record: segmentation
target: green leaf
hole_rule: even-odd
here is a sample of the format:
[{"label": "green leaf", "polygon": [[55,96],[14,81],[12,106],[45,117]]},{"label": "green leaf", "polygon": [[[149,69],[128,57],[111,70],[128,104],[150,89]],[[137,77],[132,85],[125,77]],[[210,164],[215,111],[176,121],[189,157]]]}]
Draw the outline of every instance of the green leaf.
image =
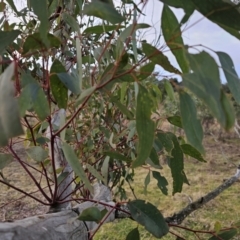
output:
[{"label": "green leaf", "polygon": [[131,162],[131,160],[127,157],[117,152],[113,151],[109,152],[104,152],[104,155],[111,157],[110,158],[118,160],[127,162]]},{"label": "green leaf", "polygon": [[177,61],[182,70],[183,73],[187,73],[189,72],[189,68],[187,60],[185,54],[184,44],[183,40],[181,36],[181,29],[177,19],[175,15],[172,11],[168,6],[164,4],[163,10],[162,12],[161,27],[165,41],[167,45],[171,50]]},{"label": "green leaf", "polygon": [[84,35],[84,33],[87,34],[100,34],[116,30],[116,29],[120,29],[125,27],[126,26],[122,26],[108,25],[99,25],[95,26],[86,28],[83,32]]},{"label": "green leaf", "polygon": [[180,127],[178,128],[183,128],[182,123],[181,117],[179,116],[172,116],[167,118],[168,122],[175,126]]},{"label": "green leaf", "polygon": [[134,116],[132,112],[128,110],[126,106],[124,105],[119,101],[118,101],[117,97],[114,96],[110,98],[112,102],[116,105],[123,114],[127,116],[126,117],[130,120],[133,120],[134,118]]},{"label": "green leaf", "polygon": [[15,97],[15,92],[14,83],[12,80],[13,75],[14,75],[15,68],[15,64],[16,63],[12,62],[1,75],[0,78],[0,120],[1,132],[0,136],[2,133],[3,135],[1,138],[1,142],[4,146],[6,144],[6,140],[9,138],[15,137],[20,135],[23,134],[23,131],[20,120],[20,115],[18,103],[16,98]]},{"label": "green leaf", "polygon": [[240,39],[240,28],[239,24],[240,20],[240,14],[238,8],[234,7],[236,5],[232,3],[231,4],[226,2],[227,1],[215,1],[203,0],[200,2],[197,0],[191,0],[191,2],[195,5],[195,9],[197,10],[203,15],[213,22],[217,24],[230,34]]},{"label": "green leaf", "polygon": [[159,65],[166,70],[166,71],[171,72],[178,74],[182,74],[181,73],[179,70],[172,66],[167,57],[160,51],[158,49],[147,43],[143,43],[142,45],[142,49],[145,55],[154,63]]},{"label": "green leaf", "polygon": [[95,85],[82,91],[79,97],[78,97],[76,101],[76,105],[80,104],[85,98],[91,95],[92,95],[92,93],[96,90],[97,86],[98,85]]},{"label": "green leaf", "polygon": [[183,75],[183,84],[188,88],[199,98],[204,102],[211,112],[217,119],[222,126],[227,130],[231,128],[230,124],[232,121],[230,117],[233,113],[229,115],[229,114],[230,108],[227,112],[224,105],[230,103],[226,103],[227,101],[223,95],[222,97],[221,85],[218,67],[214,59],[207,53],[204,51],[198,54],[188,54],[189,61],[191,69],[192,69],[193,73]]},{"label": "green leaf", "polygon": [[237,229],[232,229],[224,231],[220,231],[220,233],[215,236],[213,236],[210,238],[208,239],[211,240],[218,240],[220,239],[225,240],[229,240],[233,238],[235,235],[236,237],[237,231]]},{"label": "green leaf", "polygon": [[35,146],[33,147],[32,147],[28,149],[26,149],[26,152],[28,156],[32,159],[37,162],[43,162],[48,156],[48,152],[41,147],[39,146]]},{"label": "green leaf", "polygon": [[234,127],[235,121],[235,111],[233,107],[232,102],[230,102],[230,100],[226,95],[222,89],[221,91],[221,100],[220,100],[226,119],[226,123],[225,128],[228,130],[232,128],[233,125]]},{"label": "green leaf", "polygon": [[165,177],[161,176],[162,175],[158,172],[154,171],[152,173],[154,178],[158,181],[157,185],[164,195],[168,195],[168,191],[167,187],[168,183]]},{"label": "green leaf", "polygon": [[157,134],[158,140],[159,140],[161,145],[165,148],[167,152],[171,153],[171,152],[174,147],[173,141],[172,140],[168,133],[160,132],[158,133]]},{"label": "green leaf", "polygon": [[62,14],[61,15],[63,19],[75,32],[79,32],[79,25],[74,17],[73,17],[65,12]]},{"label": "green leaf", "polygon": [[140,235],[138,229],[139,228],[135,228],[131,230],[128,234],[126,238],[126,240],[140,240]]},{"label": "green leaf", "polygon": [[202,144],[203,136],[203,132],[200,120],[197,117],[197,112],[194,101],[192,99],[188,93],[184,92],[180,92],[180,109],[182,121],[182,124],[187,137],[188,142],[198,150],[199,152],[204,153],[204,149]]},{"label": "green leaf", "polygon": [[214,231],[218,234],[222,228],[221,223],[218,221],[216,221],[214,225]]},{"label": "green leaf", "polygon": [[39,32],[33,34],[28,36],[23,45],[23,53],[21,54],[25,54],[29,52],[30,51],[34,51],[38,50],[45,51],[49,48],[53,48],[53,47],[57,48],[61,45],[61,41],[56,37],[53,35],[48,33],[47,35],[48,43],[49,41],[49,46],[47,46],[45,41],[42,40]]},{"label": "green leaf", "polygon": [[86,221],[94,221],[98,223],[101,221],[102,217],[101,211],[96,207],[90,207],[88,208],[83,210],[79,217],[78,218],[79,220]]},{"label": "green leaf", "polygon": [[57,103],[59,108],[64,108],[65,110],[67,106],[68,96],[68,90],[56,74],[57,73],[65,72],[66,71],[64,67],[60,61],[56,59],[53,63],[51,67],[50,74],[51,72],[50,79],[50,85],[53,96]]},{"label": "green leaf", "polygon": [[58,76],[55,74],[54,74],[50,76],[50,85],[53,96],[56,101],[59,108],[64,108],[65,110],[67,106],[68,96],[68,90],[65,86],[60,80]]},{"label": "green leaf", "polygon": [[107,185],[107,181],[94,167],[88,164],[86,164],[88,170],[97,180],[101,180],[105,185]]},{"label": "green leaf", "polygon": [[240,80],[235,70],[235,68],[233,62],[231,58],[227,53],[221,52],[216,52],[219,58],[223,70],[228,83],[229,88],[232,93],[235,100],[239,105],[240,103]]},{"label": "green leaf", "polygon": [[164,218],[161,213],[155,206],[150,203],[148,203],[143,200],[135,200],[130,202],[129,201],[128,205],[132,218],[140,224],[144,226],[147,231],[148,231],[155,236],[155,237],[160,238],[168,233],[169,229],[167,223],[166,223]]},{"label": "green leaf", "polygon": [[57,178],[57,182],[59,186],[69,175],[69,172],[61,172],[59,176]]},{"label": "green leaf", "polygon": [[159,162],[159,158],[157,152],[154,147],[153,147],[149,156],[149,157],[155,165],[160,165]]},{"label": "green leaf", "polygon": [[16,39],[21,32],[18,30],[14,30],[10,31],[0,31],[0,40],[1,38],[0,45],[0,53],[2,53],[5,49],[8,46]]},{"label": "green leaf", "polygon": [[80,94],[79,82],[76,81],[70,74],[66,72],[61,72],[63,73],[57,73],[58,78],[59,78],[64,85],[73,93],[77,95]]},{"label": "green leaf", "polygon": [[13,159],[12,155],[10,154],[8,154],[0,153],[0,170],[4,169]]},{"label": "green leaf", "polygon": [[113,5],[100,1],[96,1],[98,0],[92,2],[88,4],[85,4],[83,12],[85,14],[88,16],[94,16],[110,22],[110,23],[115,24],[120,23],[125,20],[125,18],[119,14],[117,10],[115,9]]},{"label": "green leaf", "polygon": [[141,81],[149,77],[153,72],[155,68],[155,63],[151,62],[146,64],[140,68],[138,77],[137,77],[139,81]]},{"label": "green leaf", "polygon": [[8,143],[8,139],[6,133],[4,132],[4,128],[1,122],[1,119],[0,122],[0,133],[1,131],[0,138],[0,147],[6,146]]},{"label": "green leaf", "polygon": [[169,81],[164,81],[164,86],[168,96],[169,96],[170,100],[173,101],[175,100],[175,96],[174,91],[172,85]]},{"label": "green leaf", "polygon": [[76,174],[85,184],[89,191],[92,193],[93,189],[91,184],[85,173],[85,172],[81,164],[80,163],[78,158],[72,148],[67,143],[63,142],[62,144],[62,148],[66,159]]},{"label": "green leaf", "polygon": [[[31,83],[24,87],[24,88],[21,93],[19,100],[20,107],[21,106],[29,107],[31,106],[33,107],[36,113],[41,121],[45,120],[48,115],[49,117],[50,112],[49,109],[49,105],[45,94],[42,89],[39,85],[38,83]],[[29,108],[25,109],[28,110],[28,109]]]},{"label": "green leaf", "polygon": [[195,9],[195,8],[194,4],[190,1],[180,0],[159,0],[162,2],[173,7],[178,8],[182,8],[184,10],[185,14],[182,20],[181,19],[181,24],[183,24],[187,22],[189,18],[193,13]]},{"label": "green leaf", "polygon": [[48,35],[49,29],[49,23],[48,16],[49,18],[48,9],[48,1],[46,0],[37,1],[35,0],[30,0],[31,7],[32,7],[34,12],[38,17],[39,21],[40,19],[39,33],[41,38],[45,45],[45,46],[49,47],[49,39]]},{"label": "green leaf", "polygon": [[168,156],[169,167],[170,167],[173,180],[173,195],[178,192],[181,192],[182,190],[182,186],[186,178],[183,169],[184,171],[183,153],[176,136],[172,133],[168,132],[167,134],[166,132],[166,139],[171,139],[171,142],[172,140],[174,146],[172,150],[171,151],[171,156]]},{"label": "green leaf", "polygon": [[195,148],[192,146],[188,144],[183,144],[182,143],[181,148],[184,154],[188,155],[202,162],[206,162],[206,161],[203,157],[201,153]]},{"label": "green leaf", "polygon": [[137,159],[133,162],[132,167],[136,167],[142,165],[146,161],[150,154],[152,149],[154,138],[155,124],[151,119],[151,111],[153,107],[153,103],[150,96],[149,95],[148,91],[141,85],[139,85],[139,90],[137,98],[136,120],[136,127],[138,135],[139,142],[137,152]]},{"label": "green leaf", "polygon": [[147,186],[149,185],[150,181],[150,171],[149,171],[145,179],[144,184],[144,193],[146,196],[147,192]]},{"label": "green leaf", "polygon": [[134,33],[135,32],[139,29],[144,28],[149,28],[150,26],[150,25],[143,23],[138,23],[140,24],[133,23],[123,30],[119,36],[118,41],[126,42],[124,41],[129,37],[131,37]]}]

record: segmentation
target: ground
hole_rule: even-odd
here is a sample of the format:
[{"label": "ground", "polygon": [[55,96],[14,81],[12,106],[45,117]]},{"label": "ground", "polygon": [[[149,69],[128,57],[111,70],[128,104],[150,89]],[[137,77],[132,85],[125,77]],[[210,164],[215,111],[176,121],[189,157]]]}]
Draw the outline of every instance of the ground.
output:
[{"label": "ground", "polygon": [[[240,140],[234,132],[226,133],[221,134],[221,139],[219,139],[219,128],[215,126],[209,131],[205,131],[204,145],[206,150],[206,157],[207,163],[202,163],[190,158],[185,159],[185,171],[191,186],[184,185],[183,193],[179,194],[171,195],[171,181],[169,182],[169,196],[164,196],[157,187],[156,183],[153,178],[148,188],[148,193],[146,196],[143,192],[144,180],[147,174],[147,169],[139,169],[134,183],[135,193],[137,197],[147,200],[158,206],[164,216],[168,216],[180,210],[192,201],[197,199],[215,188],[228,178],[235,174],[237,166],[240,162]],[[218,197],[207,204],[201,209],[192,214],[184,221],[183,225],[193,228],[208,230],[214,229],[214,225],[218,223],[222,226],[229,227],[234,223],[240,221],[239,204],[239,193],[240,183],[237,182]],[[1,185],[0,206],[0,221],[10,221],[46,212],[48,207],[40,205],[35,201],[26,197],[20,198],[22,194]],[[102,227],[96,237],[96,239],[125,239],[128,232],[135,227],[137,227],[136,223],[127,219],[108,224]],[[12,162],[8,167],[3,170],[4,175],[8,177],[13,184],[29,192],[37,191],[36,189],[24,172],[16,162]],[[163,170],[160,172],[169,180],[171,180],[169,168],[162,160]],[[156,239],[141,228],[141,239]],[[194,239],[193,236],[181,231],[180,234],[187,239]],[[20,147],[18,150],[22,158],[27,158]],[[174,232],[180,233],[178,229],[170,229]],[[41,194],[37,193],[37,197],[42,199]],[[170,236],[164,239],[177,239]],[[134,199],[133,195],[128,191],[131,198]]]}]

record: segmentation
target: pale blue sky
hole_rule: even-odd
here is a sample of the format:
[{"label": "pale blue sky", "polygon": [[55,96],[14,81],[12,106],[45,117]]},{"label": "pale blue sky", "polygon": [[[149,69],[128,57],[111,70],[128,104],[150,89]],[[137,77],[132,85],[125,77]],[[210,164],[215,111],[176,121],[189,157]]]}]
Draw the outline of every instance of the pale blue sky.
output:
[{"label": "pale blue sky", "polygon": [[[228,53],[231,57],[234,63],[237,72],[240,77],[240,41],[223,30],[215,24],[210,21],[202,16],[202,15],[195,11],[193,15],[187,24],[189,26],[201,19],[203,19],[195,25],[190,28],[182,34],[184,43],[190,46],[200,44],[204,45],[210,48],[215,51],[222,51]],[[160,34],[161,15],[163,4],[158,0],[149,0],[144,10],[146,16],[140,18],[140,22],[144,22],[148,23],[155,28],[147,32],[144,36],[149,42],[153,42],[156,38],[156,34]],[[179,21],[185,13],[181,10],[172,8],[176,15]],[[170,60],[173,65],[178,66],[178,65],[171,53],[166,52]],[[212,52],[208,52],[213,56],[217,61],[217,57]],[[164,44],[164,40],[165,39],[161,38],[160,45]],[[165,74],[165,70],[164,72],[161,68],[160,71],[161,73]],[[222,73],[221,75],[222,80],[224,80]],[[199,47],[198,49],[203,49]],[[204,50],[208,51],[207,49]]]}]

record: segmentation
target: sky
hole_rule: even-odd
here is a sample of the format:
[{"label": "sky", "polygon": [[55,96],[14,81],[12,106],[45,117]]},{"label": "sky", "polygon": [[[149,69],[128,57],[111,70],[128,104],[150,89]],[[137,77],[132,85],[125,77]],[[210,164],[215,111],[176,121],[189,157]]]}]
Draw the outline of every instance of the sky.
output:
[{"label": "sky", "polygon": [[[182,35],[184,43],[190,46],[200,44],[204,45],[215,51],[221,51],[225,52],[230,55],[234,63],[238,76],[240,76],[240,40],[237,39],[223,30],[214,23],[205,18],[199,13],[196,10],[189,20],[186,26],[190,26],[196,22],[198,23],[188,29],[189,30],[183,32]],[[161,19],[161,15],[163,4],[158,0],[149,0],[144,10],[146,16],[139,18],[140,22],[145,22],[155,27],[144,36],[149,42],[153,42],[157,33],[158,35],[160,32]],[[184,12],[180,9],[171,8],[179,20],[184,16]],[[171,53],[166,52],[166,54],[173,65],[178,66],[177,62]],[[219,63],[216,55],[212,52],[204,48],[205,51],[208,51],[216,60]],[[224,83],[226,79],[221,71],[221,79]],[[161,38],[160,44],[164,44],[163,38]],[[204,49],[199,46],[198,49]]]},{"label": "sky", "polygon": [[[189,20],[186,26],[190,26],[195,23],[199,22],[182,33],[184,43],[190,46],[195,45],[201,44],[206,46],[215,51],[222,51],[228,53],[231,57],[234,63],[238,76],[240,76],[240,41],[223,30],[215,24],[205,18],[199,13],[195,11]],[[147,23],[153,27],[142,34],[141,38],[146,40],[150,43],[155,43],[156,38],[161,32],[161,15],[163,4],[158,0],[148,0],[148,2],[143,10],[145,16],[140,16],[139,22]],[[166,55],[168,56],[170,61],[174,66],[179,67],[174,57],[170,52],[171,51],[166,51]],[[179,20],[183,17],[184,13],[182,10],[172,8],[172,9]],[[14,0],[19,10],[24,7],[26,0]],[[159,66],[156,70],[162,75],[167,75],[167,72],[162,69]],[[216,60],[219,63],[216,55],[205,48],[203,49],[209,52]],[[160,37],[160,43],[159,47],[164,44],[164,39]],[[225,81],[225,77],[221,71],[221,78],[224,83]],[[117,5],[122,0],[114,0]],[[198,47],[199,51],[204,48]],[[139,2],[139,0],[135,0],[135,2]]]}]

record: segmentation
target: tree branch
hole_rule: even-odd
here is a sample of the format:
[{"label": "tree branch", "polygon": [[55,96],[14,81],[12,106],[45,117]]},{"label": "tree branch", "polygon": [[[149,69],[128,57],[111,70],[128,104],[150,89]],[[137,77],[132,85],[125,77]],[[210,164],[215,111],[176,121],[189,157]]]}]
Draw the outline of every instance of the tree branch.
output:
[{"label": "tree branch", "polygon": [[180,225],[186,217],[190,215],[191,213],[200,208],[211,200],[215,198],[221,193],[232,185],[239,179],[240,175],[240,164],[237,169],[237,171],[235,175],[231,177],[218,187],[204,196],[195,201],[191,203],[186,207],[177,213],[170,217],[168,217],[165,219],[168,224],[171,224]]}]

